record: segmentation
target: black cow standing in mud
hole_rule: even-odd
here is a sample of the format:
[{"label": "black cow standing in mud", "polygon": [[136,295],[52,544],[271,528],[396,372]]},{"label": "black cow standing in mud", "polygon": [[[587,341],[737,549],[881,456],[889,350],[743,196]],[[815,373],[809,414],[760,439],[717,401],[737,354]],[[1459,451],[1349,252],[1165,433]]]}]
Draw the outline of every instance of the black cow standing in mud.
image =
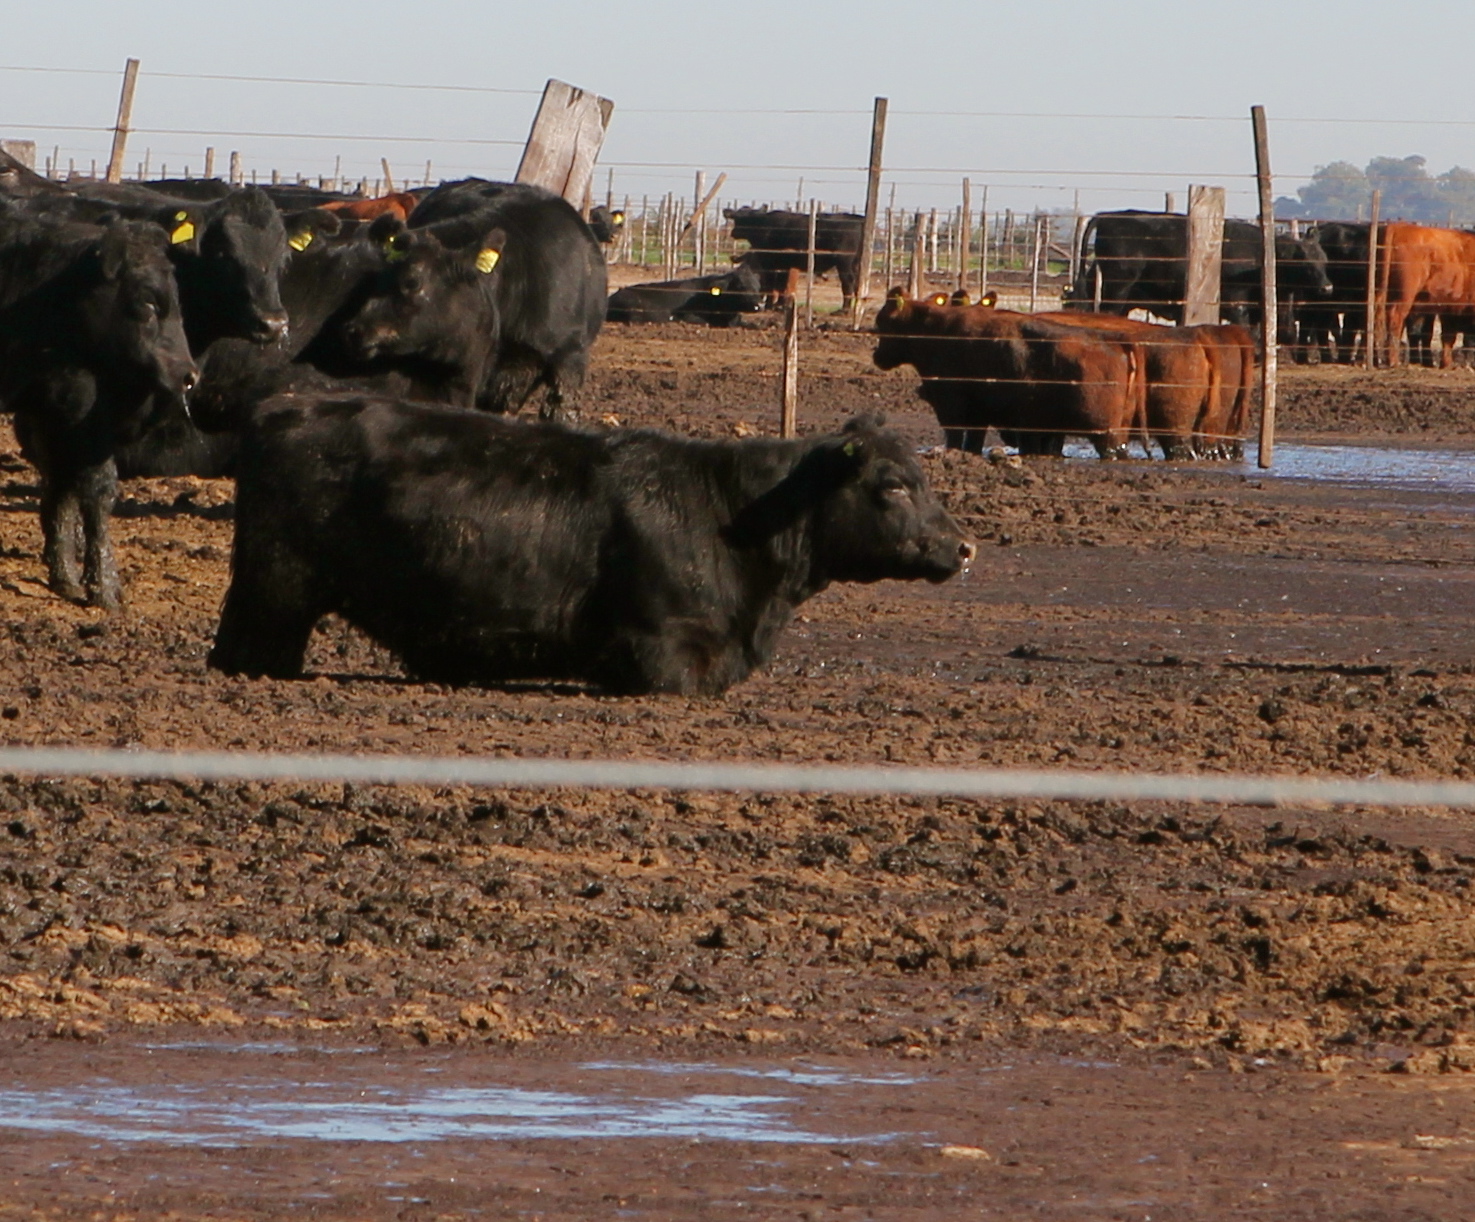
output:
[{"label": "black cow standing in mud", "polygon": [[178,412],[197,375],[186,341],[176,283],[163,232],[152,224],[114,219],[104,226],[26,217],[0,203],[0,406],[14,414],[23,451],[41,473],[41,520],[51,589],[63,597],[115,608],[122,597],[109,539],[108,522],[118,488],[114,454],[161,413]]},{"label": "black cow standing in mud", "polygon": [[[1100,277],[1102,311],[1124,315],[1138,308],[1181,323],[1187,276],[1187,217],[1182,214],[1126,210],[1098,214],[1090,219],[1082,238],[1080,276],[1071,291],[1070,309],[1089,310],[1094,299],[1096,276]],[[1230,219],[1224,222],[1221,270],[1221,307],[1224,320],[1241,325],[1257,324],[1260,312],[1262,240],[1258,224]],[[1283,301],[1311,302],[1328,298],[1332,292],[1325,253],[1313,238],[1276,237],[1277,296]]]},{"label": "black cow standing in mud", "polygon": [[[807,269],[809,238],[809,218],[807,213],[748,207],[724,209],[724,216],[733,223],[732,237],[749,243],[750,251],[741,258],[741,263],[758,274],[764,291],[774,295],[785,291],[790,271]],[[864,231],[864,217],[852,213],[819,213],[816,218],[815,253],[815,275],[824,275],[833,269],[838,273],[844,297],[842,311],[850,311],[858,291],[861,249]]]},{"label": "black cow standing in mud", "polygon": [[336,612],[400,655],[411,674],[429,681],[468,683],[534,679],[586,681],[615,693],[717,694],[767,662],[796,607],[835,581],[945,580],[967,565],[975,550],[932,496],[906,443],[871,418],[853,419],[840,434],[807,440],[700,441],[648,431],[582,432],[551,424],[526,424],[461,410],[384,399],[282,396],[263,405],[245,436],[240,464],[232,578],[209,665],[232,674],[299,677],[311,629],[324,613]]}]

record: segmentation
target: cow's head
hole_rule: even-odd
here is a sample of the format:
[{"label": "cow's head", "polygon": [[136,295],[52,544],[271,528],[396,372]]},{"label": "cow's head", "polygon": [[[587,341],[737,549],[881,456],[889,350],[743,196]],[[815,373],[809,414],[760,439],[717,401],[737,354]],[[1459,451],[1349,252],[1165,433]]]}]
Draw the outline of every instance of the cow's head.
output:
[{"label": "cow's head", "polygon": [[897,434],[883,428],[884,418],[863,416],[851,420],[838,436],[822,440],[806,458],[818,503],[815,522],[815,577],[827,581],[871,582],[884,579],[944,581],[969,565],[977,550],[934,497],[910,446]]},{"label": "cow's head", "polygon": [[246,186],[203,208],[177,206],[162,218],[175,259],[182,297],[190,322],[190,342],[200,351],[216,338],[233,337],[266,344],[286,336],[289,319],[280,299],[279,282],[289,254],[288,238],[281,214],[266,194],[258,188]]},{"label": "cow's head", "polygon": [[785,479],[741,510],[728,532],[730,541],[742,547],[767,541],[798,522],[811,523],[811,584],[817,589],[833,581],[871,582],[886,579],[943,581],[967,567],[977,550],[932,495],[911,448],[895,433],[885,429],[882,416],[862,416],[851,420],[840,433],[814,442]]},{"label": "cow's head", "polygon": [[165,236],[153,223],[115,219],[103,227],[89,256],[92,267],[89,289],[77,299],[77,328],[73,340],[88,351],[92,360],[104,364],[144,396],[158,396],[166,404],[180,408],[199,378],[183,328],[179,296]]},{"label": "cow's head", "polygon": [[1275,239],[1278,291],[1293,292],[1304,298],[1325,297],[1335,290],[1327,272],[1327,254],[1315,237],[1295,238],[1280,236]]},{"label": "cow's head", "polygon": [[[379,217],[370,228],[369,240],[380,248],[383,262],[365,301],[343,330],[349,349],[366,361],[382,356],[411,357],[447,364],[458,364],[463,360],[468,337],[483,343],[495,330],[497,321],[490,289],[499,274],[508,234],[498,226],[490,229],[477,241],[465,246],[445,246],[432,228],[408,229],[400,219],[388,215]],[[467,337],[467,326],[476,327],[477,336]]]}]

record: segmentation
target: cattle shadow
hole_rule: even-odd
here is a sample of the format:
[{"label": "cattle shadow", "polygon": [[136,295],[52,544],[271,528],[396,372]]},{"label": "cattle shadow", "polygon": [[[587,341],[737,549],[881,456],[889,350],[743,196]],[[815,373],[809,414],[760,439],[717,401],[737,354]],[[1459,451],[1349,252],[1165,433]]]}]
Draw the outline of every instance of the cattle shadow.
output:
[{"label": "cattle shadow", "polygon": [[602,691],[594,686],[563,680],[468,681],[464,683],[451,683],[440,680],[425,680],[398,674],[317,670],[304,670],[300,680],[307,683],[320,678],[346,686],[369,684],[383,684],[401,688],[444,688],[453,692],[482,691],[499,694],[516,695],[544,695],[566,697],[603,695]]},{"label": "cattle shadow", "polygon": [[142,519],[171,520],[181,518],[191,518],[204,521],[233,521],[235,514],[234,500],[215,505],[201,505],[194,502],[192,493],[184,492],[175,497],[172,502],[144,501],[129,497],[121,498],[113,510],[113,517],[121,519]]}]

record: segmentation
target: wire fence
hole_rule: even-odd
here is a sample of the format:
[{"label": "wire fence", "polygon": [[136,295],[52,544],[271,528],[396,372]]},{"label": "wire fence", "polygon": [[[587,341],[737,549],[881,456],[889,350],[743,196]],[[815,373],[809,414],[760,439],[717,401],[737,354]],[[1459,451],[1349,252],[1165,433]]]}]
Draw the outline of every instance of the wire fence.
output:
[{"label": "wire fence", "polygon": [[973,770],[906,767],[852,767],[738,763],[407,756],[312,755],[104,750],[39,747],[0,747],[0,776],[108,778],[183,781],[334,783],[373,785],[465,786],[522,789],[558,788],[959,797],[982,800],[1141,801],[1319,808],[1335,806],[1475,808],[1475,783],[1462,781],[1253,775],[1154,774],[1044,770]]}]

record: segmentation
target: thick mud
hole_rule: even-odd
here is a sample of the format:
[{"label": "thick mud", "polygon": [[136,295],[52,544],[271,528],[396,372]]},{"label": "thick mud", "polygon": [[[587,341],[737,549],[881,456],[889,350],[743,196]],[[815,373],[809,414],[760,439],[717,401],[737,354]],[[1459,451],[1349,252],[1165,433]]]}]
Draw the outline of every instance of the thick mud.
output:
[{"label": "thick mud", "polygon": [[[795,1216],[803,1186],[862,1215],[948,1217],[976,1190],[1004,1213],[1058,1204],[1061,1216],[1208,1216],[1323,1217],[1331,1194],[1255,1196],[1244,1177],[1190,1190],[1192,1160],[1323,1159],[1352,1195],[1339,1217],[1439,1216],[1469,1182],[1469,1070],[1475,1069],[1475,818],[1436,811],[1263,810],[1103,804],[2,779],[0,797],[0,1067],[17,1090],[101,1057],[112,1077],[139,1078],[149,1042],[200,1039],[444,1051],[469,1073],[537,1061],[551,1077],[589,1059],[854,1058],[874,1073],[916,1067],[928,1085],[907,1105],[946,1113],[1001,1063],[1033,1066],[1014,1112],[914,1142],[878,1171],[819,1147],[782,1156],[773,1203],[739,1184],[744,1216]],[[229,569],[230,482],[166,479],[130,484],[114,524],[129,607],[114,618],[57,601],[43,586],[34,478],[7,433],[0,441],[0,741],[27,744],[1236,771],[1451,777],[1475,774],[1475,497],[1468,480],[1310,482],[1230,466],[1041,461],[1018,468],[936,450],[922,459],[941,498],[984,547],[972,574],[945,586],[836,587],[807,605],[770,669],[718,699],[614,699],[572,688],[452,689],[406,681],[392,657],[335,621],[322,626],[303,683],[223,679],[203,666]],[[668,1143],[636,1170],[614,1145],[552,1147],[509,1146],[506,1202],[413,1191],[397,1204],[371,1184],[407,1178],[367,1152],[338,1188],[312,1179],[313,1154],[255,1151],[245,1216],[266,1216],[311,1188],[325,1216],[527,1216],[547,1186],[545,1216],[584,1216],[628,1199],[631,1216],[684,1217],[692,1196],[632,1203],[676,1175],[719,1186],[748,1164]],[[765,326],[713,332],[677,326],[608,329],[584,400],[588,419],[724,436],[774,431],[778,334]],[[1286,436],[1456,449],[1475,439],[1475,374],[1289,369],[1279,415]],[[74,1137],[31,1135],[5,1167],[21,1216],[64,1217],[132,1199],[142,1217],[229,1202],[230,1176],[197,1152],[173,1197],[138,1170],[167,1166],[165,1148],[83,1157]],[[908,376],[871,369],[868,339],[836,327],[802,340],[801,426],[824,431],[858,411],[883,411],[920,447],[941,441]],[[1094,1104],[1035,1112],[1029,1093],[1072,1089],[1067,1060],[1124,1067]],[[1103,1161],[1178,1123],[1151,1191]],[[62,1198],[33,1170],[42,1155],[76,1169]],[[1057,1153],[998,1158],[1005,1130]],[[939,1155],[931,1140],[989,1147],[991,1162]],[[1407,1186],[1436,1157],[1444,1188]],[[544,1170],[575,1160],[588,1185]]]}]

